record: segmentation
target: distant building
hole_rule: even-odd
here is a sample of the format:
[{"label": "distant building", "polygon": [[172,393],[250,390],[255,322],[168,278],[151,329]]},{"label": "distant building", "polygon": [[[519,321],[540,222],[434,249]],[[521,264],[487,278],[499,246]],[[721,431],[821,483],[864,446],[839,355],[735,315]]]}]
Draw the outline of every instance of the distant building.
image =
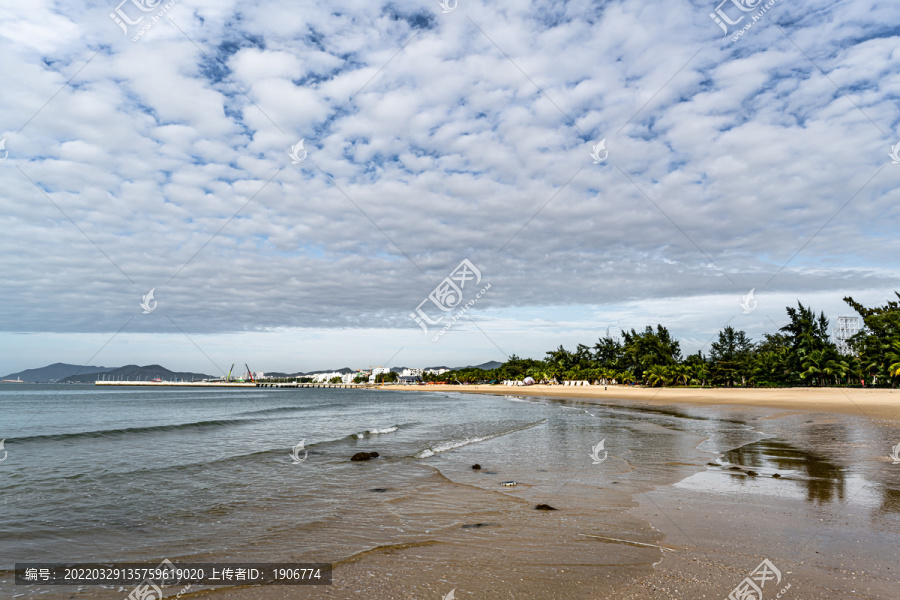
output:
[{"label": "distant building", "polygon": [[376,377],[380,374],[385,374],[390,372],[390,368],[382,367],[375,367],[372,371],[369,377],[369,383],[375,383]]},{"label": "distant building", "polygon": [[411,368],[404,368],[400,374],[401,377],[420,377],[423,373],[423,369]]},{"label": "distant building", "polygon": [[441,375],[450,371],[450,369],[442,368],[438,369],[428,369],[424,372],[431,375]]},{"label": "distant building", "polygon": [[315,373],[308,376],[316,383],[328,383],[332,379],[336,377],[343,379],[343,374],[339,372],[324,372],[320,373]]}]

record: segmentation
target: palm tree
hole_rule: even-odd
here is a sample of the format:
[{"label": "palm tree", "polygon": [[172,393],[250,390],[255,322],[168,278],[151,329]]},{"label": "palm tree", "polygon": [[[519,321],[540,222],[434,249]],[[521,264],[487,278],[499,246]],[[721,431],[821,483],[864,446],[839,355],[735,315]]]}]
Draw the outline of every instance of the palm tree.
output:
[{"label": "palm tree", "polygon": [[[892,379],[900,376],[900,340],[891,341],[890,350],[887,354],[886,357],[889,363],[888,370],[888,374]],[[892,380],[892,387],[896,386]]]},{"label": "palm tree", "polygon": [[827,362],[823,371],[825,374],[834,376],[836,385],[846,376],[849,366],[847,362],[839,359],[837,360],[832,359]]},{"label": "palm tree", "polygon": [[766,351],[758,354],[754,359],[754,365],[752,371],[754,377],[766,383],[773,383],[778,380],[781,374],[782,366],[782,358],[776,351]]},{"label": "palm tree", "polygon": [[660,365],[652,365],[645,373],[646,376],[651,386],[655,387],[657,385],[664,386],[669,383],[671,378],[670,371],[666,366]]},{"label": "palm tree", "polygon": [[849,367],[845,362],[838,360],[829,357],[827,352],[823,350],[813,350],[802,359],[802,367],[806,370],[800,373],[800,378],[805,379],[808,377],[812,377],[817,380],[820,386],[824,386],[825,382],[825,376],[835,375],[843,377]]},{"label": "palm tree", "polygon": [[684,364],[680,364],[673,368],[673,370],[676,376],[675,378],[676,382],[681,379],[683,385],[687,386],[689,381],[693,375],[693,369],[690,365]]},{"label": "palm tree", "polygon": [[635,379],[633,375],[630,371],[624,371],[614,375],[614,379],[623,384],[634,383]]}]

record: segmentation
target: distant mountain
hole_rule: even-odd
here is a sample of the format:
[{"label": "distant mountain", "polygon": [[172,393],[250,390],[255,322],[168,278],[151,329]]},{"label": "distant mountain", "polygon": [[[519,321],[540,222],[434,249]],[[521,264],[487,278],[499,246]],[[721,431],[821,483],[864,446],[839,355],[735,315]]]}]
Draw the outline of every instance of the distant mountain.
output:
[{"label": "distant mountain", "polygon": [[458,367],[451,370],[471,369],[475,368],[485,370],[495,369],[505,364],[500,362],[494,361],[489,361],[478,365],[462,367]]},{"label": "distant mountain", "polygon": [[[330,373],[334,372],[343,374],[350,373],[354,373],[358,370],[346,367],[338,369],[321,369],[308,372],[298,372],[287,376],[290,377],[301,377],[321,373]],[[268,377],[268,372],[266,372],[266,373]]]},{"label": "distant mountain", "polygon": [[169,381],[177,379],[182,380],[199,380],[213,378],[208,375],[200,373],[182,372],[173,372],[159,365],[138,366],[133,364],[106,371],[73,375],[60,380],[60,383],[92,383],[101,378],[109,380],[126,380],[135,381],[142,380],[146,381],[158,378]]},{"label": "distant mountain", "polygon": [[22,381],[38,383],[52,383],[77,374],[96,373],[104,373],[114,370],[115,368],[108,368],[101,366],[83,366],[61,363],[55,363],[44,367],[33,369],[28,369],[17,373],[13,373],[5,376],[0,379],[21,379]]}]

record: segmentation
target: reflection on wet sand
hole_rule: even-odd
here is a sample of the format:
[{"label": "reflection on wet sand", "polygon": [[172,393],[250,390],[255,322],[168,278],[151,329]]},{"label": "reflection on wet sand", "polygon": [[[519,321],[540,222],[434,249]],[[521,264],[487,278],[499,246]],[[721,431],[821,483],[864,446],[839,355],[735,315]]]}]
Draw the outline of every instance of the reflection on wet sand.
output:
[{"label": "reflection on wet sand", "polygon": [[808,501],[823,504],[837,500],[844,501],[846,489],[845,473],[842,468],[820,455],[803,450],[785,442],[774,439],[767,439],[729,451],[724,454],[724,459],[733,464],[762,469],[773,469],[777,471],[792,471],[801,473],[806,476],[796,481],[805,487]]},{"label": "reflection on wet sand", "polygon": [[878,512],[883,514],[892,513],[900,513],[900,489],[890,487],[886,486],[881,486],[882,502],[878,508]]}]

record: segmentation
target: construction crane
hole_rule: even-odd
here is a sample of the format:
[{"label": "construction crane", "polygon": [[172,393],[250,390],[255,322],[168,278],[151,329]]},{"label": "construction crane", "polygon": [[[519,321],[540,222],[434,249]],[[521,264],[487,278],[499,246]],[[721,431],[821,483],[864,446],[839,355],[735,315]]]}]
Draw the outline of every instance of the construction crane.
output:
[{"label": "construction crane", "polygon": [[255,382],[251,371],[250,371],[249,367],[245,362],[245,366],[247,370],[249,380],[251,381],[249,382]]},{"label": "construction crane", "polygon": [[231,381],[231,375],[234,365],[234,363],[233,363],[229,371],[227,376],[226,381],[227,382]]}]

